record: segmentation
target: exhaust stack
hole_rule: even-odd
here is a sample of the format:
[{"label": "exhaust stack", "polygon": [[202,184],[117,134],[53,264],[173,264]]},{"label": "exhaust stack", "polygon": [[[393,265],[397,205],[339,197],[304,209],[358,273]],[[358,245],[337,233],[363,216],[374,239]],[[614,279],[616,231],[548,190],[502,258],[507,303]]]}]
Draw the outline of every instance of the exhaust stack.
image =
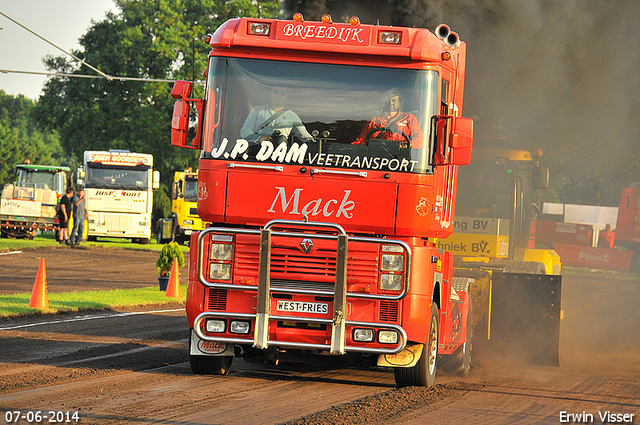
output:
[{"label": "exhaust stack", "polygon": [[441,24],[436,27],[435,32],[436,36],[442,40],[446,44],[450,47],[455,47],[459,42],[459,37],[457,33],[452,31],[448,25],[444,24]]}]

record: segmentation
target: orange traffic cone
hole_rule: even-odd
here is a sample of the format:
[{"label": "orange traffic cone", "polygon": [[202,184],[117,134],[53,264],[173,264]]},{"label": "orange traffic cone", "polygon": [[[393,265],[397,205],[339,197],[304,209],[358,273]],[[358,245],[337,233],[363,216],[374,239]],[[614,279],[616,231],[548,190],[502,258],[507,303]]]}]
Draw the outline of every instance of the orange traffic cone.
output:
[{"label": "orange traffic cone", "polygon": [[47,288],[46,270],[45,265],[45,260],[41,258],[41,262],[38,271],[29,305],[30,307],[45,310],[49,308]]},{"label": "orange traffic cone", "polygon": [[174,258],[170,276],[169,281],[166,292],[167,297],[177,298],[181,297],[180,285],[179,276],[179,269],[178,260],[175,256]]}]

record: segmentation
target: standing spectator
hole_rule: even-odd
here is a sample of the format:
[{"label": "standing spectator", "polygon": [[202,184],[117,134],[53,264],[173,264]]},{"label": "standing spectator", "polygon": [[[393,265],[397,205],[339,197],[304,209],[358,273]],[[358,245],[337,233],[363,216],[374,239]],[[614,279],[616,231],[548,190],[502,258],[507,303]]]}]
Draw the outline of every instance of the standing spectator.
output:
[{"label": "standing spectator", "polygon": [[600,232],[599,235],[598,242],[597,246],[600,248],[604,248],[613,249],[614,247],[615,235],[615,231],[611,230],[610,224],[606,224],[605,229]]},{"label": "standing spectator", "polygon": [[72,209],[72,199],[74,191],[72,187],[68,187],[65,195],[61,198],[60,203],[60,209],[58,215],[60,229],[59,230],[59,243],[64,243],[68,245],[70,244],[69,237],[69,220],[71,215]]},{"label": "standing spectator", "polygon": [[70,243],[75,246],[79,245],[82,240],[84,231],[84,221],[89,216],[85,208],[85,193],[83,188],[80,188],[76,195],[74,195],[73,200],[73,214],[74,222],[72,231],[70,237]]}]

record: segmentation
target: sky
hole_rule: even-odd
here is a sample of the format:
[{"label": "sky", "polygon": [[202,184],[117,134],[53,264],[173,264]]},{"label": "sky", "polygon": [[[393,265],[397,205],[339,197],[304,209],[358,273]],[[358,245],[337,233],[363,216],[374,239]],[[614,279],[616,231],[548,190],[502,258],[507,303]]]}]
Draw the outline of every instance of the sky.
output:
[{"label": "sky", "polygon": [[[0,0],[0,12],[52,43],[68,52],[79,49],[78,39],[83,36],[91,25],[92,20],[97,22],[104,19],[108,11],[116,12],[117,10],[113,0]],[[47,72],[42,59],[48,54],[55,56],[67,56],[63,52],[0,14],[0,70],[32,72]],[[8,73],[0,72],[0,89],[7,94],[16,96],[20,94],[36,101],[40,95],[47,77],[39,75]]]}]

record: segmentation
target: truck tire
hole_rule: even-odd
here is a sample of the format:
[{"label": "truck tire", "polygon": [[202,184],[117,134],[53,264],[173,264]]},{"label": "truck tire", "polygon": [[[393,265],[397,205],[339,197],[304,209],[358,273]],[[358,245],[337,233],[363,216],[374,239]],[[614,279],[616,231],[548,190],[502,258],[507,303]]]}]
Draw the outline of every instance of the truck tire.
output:
[{"label": "truck tire", "polygon": [[190,364],[192,372],[195,374],[224,375],[228,375],[233,360],[233,356],[206,356],[190,355]]},{"label": "truck tire", "polygon": [[[192,373],[197,374],[220,375],[228,375],[233,360],[233,356],[208,356],[194,355],[190,354],[189,357]],[[189,346],[191,346],[191,334],[189,340]]]},{"label": "truck tire", "polygon": [[183,245],[184,243],[184,238],[182,234],[182,230],[180,228],[177,224],[174,224],[173,241],[174,241],[179,245]]},{"label": "truck tire", "polygon": [[436,364],[438,348],[439,319],[438,308],[436,304],[432,303],[429,325],[429,330],[428,341],[423,347],[422,354],[415,366],[406,368],[400,367],[394,369],[395,380],[398,387],[413,386],[417,386],[430,387],[434,384],[436,372]]},{"label": "truck tire", "polygon": [[465,343],[458,348],[455,352],[449,355],[440,356],[439,361],[439,366],[442,371],[448,374],[465,377],[469,375],[471,368],[472,343],[473,327],[473,319],[471,299],[469,297],[469,311],[466,326],[466,336]]}]

